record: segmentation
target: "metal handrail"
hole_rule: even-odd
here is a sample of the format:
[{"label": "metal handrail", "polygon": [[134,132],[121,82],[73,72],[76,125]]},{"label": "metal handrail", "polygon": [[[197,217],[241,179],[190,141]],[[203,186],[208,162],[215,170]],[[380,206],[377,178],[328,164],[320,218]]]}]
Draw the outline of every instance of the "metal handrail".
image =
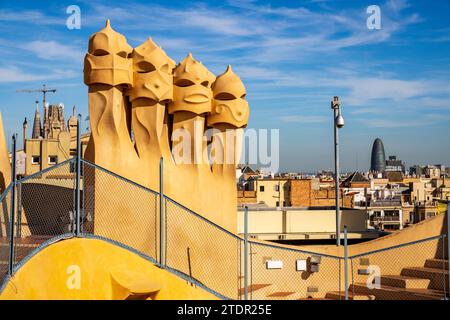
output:
[{"label": "metal handrail", "polygon": [[82,158],[81,161],[81,163],[85,163],[94,167],[95,168],[105,172],[117,178],[122,180],[135,186],[157,195],[160,193],[133,181],[127,178],[117,174],[92,162],[88,160]]},{"label": "metal handrail", "polygon": [[391,250],[399,248],[416,244],[446,237],[448,235],[444,234],[440,234],[440,235],[430,237],[405,243],[384,248],[367,252],[359,254],[353,255],[348,258],[353,259],[373,254]]},{"label": "metal handrail", "polygon": [[3,193],[0,194],[0,202],[3,201],[6,196],[9,192],[12,187],[13,183],[11,183],[4,189]]},{"label": "metal handrail", "polygon": [[258,242],[251,240],[249,240],[249,244],[250,243],[263,246],[270,247],[282,250],[291,251],[310,255],[314,255],[321,256],[326,258],[330,258],[339,260],[343,260],[343,257],[333,255],[329,254],[315,252],[299,249],[297,249],[289,247],[281,247],[273,244],[267,243]]},{"label": "metal handrail", "polygon": [[62,162],[47,168],[40,171],[27,176],[22,178],[22,179],[17,180],[17,183],[22,183],[34,178],[37,176],[40,176],[46,173],[56,169],[63,166],[76,160],[76,157],[72,157],[74,158],[68,159]]},{"label": "metal handrail", "polygon": [[206,222],[212,226],[226,233],[231,236],[240,240],[243,241],[243,239],[235,234],[229,231],[217,224],[213,222],[201,215],[195,212],[183,205],[167,196],[164,196],[165,199],[186,211]]}]

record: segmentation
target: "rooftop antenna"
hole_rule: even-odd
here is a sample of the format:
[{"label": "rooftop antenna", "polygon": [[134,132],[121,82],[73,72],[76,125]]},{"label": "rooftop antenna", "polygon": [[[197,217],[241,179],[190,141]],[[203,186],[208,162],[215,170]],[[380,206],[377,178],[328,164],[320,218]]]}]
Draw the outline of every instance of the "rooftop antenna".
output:
[{"label": "rooftop antenna", "polygon": [[58,90],[54,89],[48,89],[46,86],[46,84],[43,84],[42,89],[24,89],[16,90],[16,92],[26,92],[30,93],[35,92],[42,92],[43,94],[43,106],[47,105],[46,104],[46,94],[49,92],[54,93]]}]

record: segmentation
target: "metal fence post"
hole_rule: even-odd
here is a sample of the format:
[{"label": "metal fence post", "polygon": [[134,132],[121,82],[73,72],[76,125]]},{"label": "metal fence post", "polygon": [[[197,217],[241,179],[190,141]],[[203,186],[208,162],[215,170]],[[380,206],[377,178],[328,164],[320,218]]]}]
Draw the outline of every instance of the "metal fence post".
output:
[{"label": "metal fence post", "polygon": [[21,234],[22,214],[22,206],[21,202],[22,196],[22,186],[20,182],[18,184],[17,182],[17,187],[16,191],[17,197],[16,195],[17,201],[17,225],[16,236],[17,238],[21,238]]},{"label": "metal fence post", "polygon": [[[450,201],[447,201],[447,261],[449,261],[450,261]],[[448,289],[447,294],[449,295],[448,299],[450,299],[450,263],[448,262],[448,268],[447,268],[449,273],[448,280]],[[444,259],[446,258],[444,257],[443,257]]]},{"label": "metal fence post", "polygon": [[76,167],[76,189],[75,200],[76,204],[75,213],[75,222],[76,226],[75,231],[76,236],[80,236],[80,215],[80,190],[81,168],[81,141],[80,132],[81,116],[79,113],[77,120],[77,144]]},{"label": "metal fence post", "polygon": [[164,254],[165,246],[165,235],[164,231],[165,225],[164,209],[163,211],[164,201],[163,180],[163,157],[160,158],[159,174],[160,178],[159,185],[160,192],[159,193],[159,199],[160,201],[159,206],[160,228],[160,240],[159,238],[160,246],[160,259],[159,263],[161,268],[164,268],[165,264],[165,258]]},{"label": "metal fence post", "polygon": [[248,208],[249,207],[245,206],[244,213],[244,299],[248,301]]},{"label": "metal fence post", "polygon": [[337,246],[341,246],[341,237],[340,235],[341,231],[340,226],[341,222],[340,211],[340,185],[339,178],[340,180],[339,147],[339,133],[338,128],[336,124],[336,120],[339,113],[338,109],[334,109],[334,121],[333,119],[334,130],[335,164],[335,188],[336,222],[336,242]]},{"label": "metal fence post", "polygon": [[14,235],[15,213],[15,204],[16,198],[15,200],[16,178],[16,144],[17,136],[15,133],[12,138],[12,177],[11,200],[11,208],[10,231],[10,240],[8,268],[8,275],[12,277],[14,265],[14,240],[15,236]]},{"label": "metal fence post", "polygon": [[345,296],[345,300],[348,300],[348,244],[347,231],[347,227],[345,224],[344,229],[344,276]]}]

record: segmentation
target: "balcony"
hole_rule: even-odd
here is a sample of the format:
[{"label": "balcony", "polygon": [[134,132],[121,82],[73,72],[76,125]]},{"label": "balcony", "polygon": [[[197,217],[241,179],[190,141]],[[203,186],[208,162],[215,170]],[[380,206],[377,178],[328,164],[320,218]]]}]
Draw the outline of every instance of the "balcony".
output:
[{"label": "balcony", "polygon": [[384,200],[370,201],[369,207],[401,207],[402,205],[401,200],[397,199],[387,200],[388,199]]},{"label": "balcony", "polygon": [[398,216],[385,216],[380,219],[383,222],[400,222],[400,217]]}]

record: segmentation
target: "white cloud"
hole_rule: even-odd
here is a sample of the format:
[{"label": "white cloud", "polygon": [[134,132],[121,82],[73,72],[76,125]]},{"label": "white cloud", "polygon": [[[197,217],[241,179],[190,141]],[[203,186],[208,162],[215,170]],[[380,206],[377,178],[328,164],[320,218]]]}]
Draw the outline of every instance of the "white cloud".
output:
[{"label": "white cloud", "polygon": [[[95,25],[102,24],[106,18],[110,18],[113,24],[117,23],[121,24],[121,28],[137,30],[171,30],[178,29],[181,33],[189,31],[197,34],[217,34],[229,36],[239,36],[262,35],[273,30],[273,26],[262,23],[259,17],[252,17],[252,15],[244,13],[237,13],[229,10],[216,7],[212,8],[199,4],[194,4],[189,8],[174,8],[157,5],[143,5],[132,3],[127,3],[126,6],[111,6],[100,4],[93,5],[93,12],[88,15],[84,15],[83,21],[88,25]],[[135,22],[130,25],[129,21]]]},{"label": "white cloud", "polygon": [[398,15],[406,5],[401,1],[394,1],[386,5],[386,12],[383,16],[383,28],[374,32],[367,30],[365,22],[366,17],[364,9],[313,11],[302,6],[291,7],[259,5],[251,1],[232,1],[231,5],[239,9],[238,11],[223,7],[212,7],[202,4],[187,5],[180,8],[166,7],[158,5],[146,6],[128,2],[126,6],[113,6],[94,4],[90,13],[82,18],[86,25],[101,25],[107,16],[123,30],[151,30],[155,32],[177,31],[183,36],[191,41],[193,45],[200,46],[207,51],[217,51],[216,42],[222,48],[232,43],[250,50],[247,58],[253,62],[293,60],[308,53],[329,52],[345,48],[383,42],[391,39],[392,35],[402,30],[405,26],[418,21],[418,14],[413,14],[394,19],[389,15]]},{"label": "white cloud", "polygon": [[49,16],[44,14],[40,11],[36,10],[8,10],[2,9],[4,10],[0,10],[0,21],[10,22],[29,23],[43,25],[51,25],[58,24],[65,25],[66,20],[66,16],[56,17]]},{"label": "white cloud", "polygon": [[380,111],[380,110],[379,106],[375,107],[359,107],[355,109],[349,111],[350,114],[355,115],[361,115],[379,113]]},{"label": "white cloud", "polygon": [[280,117],[280,120],[284,122],[306,123],[323,123],[329,121],[329,118],[328,118],[324,116],[315,116],[295,115],[286,115],[288,116],[284,116]]},{"label": "white cloud", "polygon": [[44,41],[36,40],[21,46],[22,48],[30,51],[36,54],[40,58],[48,60],[53,60],[57,59],[60,60],[64,60],[68,59],[78,61],[82,61],[84,55],[81,49],[74,47],[70,45],[65,45],[58,42],[52,40],[48,41]]},{"label": "white cloud", "polygon": [[342,81],[341,85],[350,89],[350,93],[347,99],[349,103],[355,104],[362,103],[375,99],[391,99],[397,101],[414,97],[426,94],[428,85],[425,82],[412,80],[410,81],[395,79],[371,78],[349,78]]},{"label": "white cloud", "polygon": [[399,13],[410,6],[409,2],[406,0],[388,0],[386,3],[386,7],[390,10],[395,13]]},{"label": "white cloud", "polygon": [[30,73],[22,70],[14,66],[8,67],[0,67],[0,83],[21,82],[27,82],[44,80],[48,80],[63,79],[72,78],[78,76],[78,73],[72,70],[67,70],[55,69],[48,73]]},{"label": "white cloud", "polygon": [[[345,104],[358,107],[383,103],[402,103],[405,107],[414,106],[422,109],[428,107],[446,109],[450,107],[449,99],[441,98],[432,98],[436,95],[445,97],[450,95],[450,81],[435,79],[400,79],[398,75],[382,76],[366,76],[358,70],[358,66],[343,68],[327,68],[327,70],[294,72],[283,72],[279,70],[252,66],[239,66],[234,68],[239,75],[245,80],[257,81],[256,85],[261,88],[271,89],[278,88],[299,88],[321,90],[323,93],[325,89],[339,93],[342,97]],[[355,115],[364,111],[359,112],[355,110]]]},{"label": "white cloud", "polygon": [[446,122],[450,121],[450,116],[441,114],[426,114],[417,117],[413,119],[408,118],[402,119],[400,116],[395,119],[372,119],[369,121],[366,119],[357,119],[361,122],[370,127],[377,128],[403,128],[426,127],[430,127],[439,123]]}]

